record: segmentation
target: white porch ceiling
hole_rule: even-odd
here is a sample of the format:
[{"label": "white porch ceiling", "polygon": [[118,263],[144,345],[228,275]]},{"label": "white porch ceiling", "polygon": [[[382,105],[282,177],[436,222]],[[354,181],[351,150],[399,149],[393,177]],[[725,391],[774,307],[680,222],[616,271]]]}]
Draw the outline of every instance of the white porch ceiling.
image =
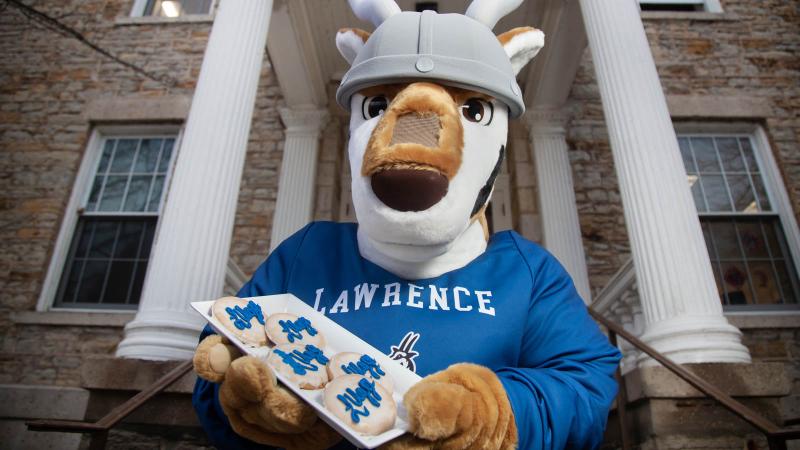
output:
[{"label": "white porch ceiling", "polygon": [[[348,67],[336,49],[334,41],[336,32],[342,27],[358,27],[372,32],[373,26],[356,18],[345,0],[276,0],[267,44],[274,69],[288,105],[295,108],[322,107],[327,103],[326,85],[332,81],[338,81]],[[565,101],[586,43],[577,0],[527,0],[521,7],[501,20],[493,31],[498,34],[518,26],[533,26],[544,30],[546,34],[546,49],[518,75],[518,79],[525,92],[526,104],[530,107],[558,107]],[[439,13],[463,13],[469,4],[469,0],[439,0]],[[402,10],[414,10],[416,0],[398,0]]]}]

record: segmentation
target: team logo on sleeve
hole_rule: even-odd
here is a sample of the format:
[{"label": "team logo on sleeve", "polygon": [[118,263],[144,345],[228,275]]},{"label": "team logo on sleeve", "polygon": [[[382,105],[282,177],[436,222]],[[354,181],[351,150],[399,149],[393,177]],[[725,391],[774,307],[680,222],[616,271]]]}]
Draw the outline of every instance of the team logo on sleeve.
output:
[{"label": "team logo on sleeve", "polygon": [[389,357],[394,360],[398,361],[402,366],[414,372],[416,372],[415,358],[420,354],[412,349],[420,337],[420,334],[412,331],[408,331],[403,338],[401,342],[398,346],[392,345]]}]

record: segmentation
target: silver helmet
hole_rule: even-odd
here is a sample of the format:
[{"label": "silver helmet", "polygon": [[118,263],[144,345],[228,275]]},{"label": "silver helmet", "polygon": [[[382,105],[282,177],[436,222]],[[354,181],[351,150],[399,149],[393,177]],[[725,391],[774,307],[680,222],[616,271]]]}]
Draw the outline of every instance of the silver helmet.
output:
[{"label": "silver helmet", "polygon": [[349,110],[351,97],[360,90],[373,86],[392,83],[427,80],[486,93],[505,103],[510,108],[510,117],[518,117],[526,111],[522,94],[509,58],[497,38],[491,30],[500,18],[521,4],[523,0],[489,1],[475,0],[465,14],[441,14],[428,10],[421,12],[403,12],[382,0],[365,6],[368,1],[351,0],[351,5],[359,17],[373,21],[377,27],[353,60],[351,67],[342,79],[336,94],[336,100],[344,108]]}]

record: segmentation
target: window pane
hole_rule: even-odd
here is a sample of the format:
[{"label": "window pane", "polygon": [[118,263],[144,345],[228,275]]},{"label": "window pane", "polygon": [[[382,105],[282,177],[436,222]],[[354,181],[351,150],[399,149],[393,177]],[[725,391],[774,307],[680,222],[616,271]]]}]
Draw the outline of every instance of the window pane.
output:
[{"label": "window pane", "polygon": [[734,203],[735,211],[740,212],[758,212],[758,208],[753,191],[751,187],[749,179],[747,175],[728,175],[727,178],[730,193]]},{"label": "window pane", "polygon": [[153,242],[156,225],[156,221],[146,222],[141,249],[139,256],[140,259],[148,259]]},{"label": "window pane", "polygon": [[749,138],[740,138],[739,140],[744,158],[747,163],[750,172],[757,172],[759,171],[757,162],[756,162],[750,142]]},{"label": "window pane", "polygon": [[134,166],[134,172],[141,173],[149,173],[154,172],[157,165],[163,139],[143,139],[141,142],[140,148],[136,162]]},{"label": "window pane", "polygon": [[135,139],[120,139],[117,144],[117,146],[111,166],[110,172],[117,173],[126,173],[130,172],[134,157],[138,141]]},{"label": "window pane", "polygon": [[761,207],[761,211],[773,211],[767,195],[763,182],[761,175],[752,175],[752,179],[755,190]]},{"label": "window pane", "polygon": [[160,173],[164,173],[168,170],[170,161],[171,160],[175,139],[170,138],[165,140],[164,146],[159,164],[158,171]]},{"label": "window pane", "polygon": [[210,0],[182,0],[183,14],[208,14],[210,7]]},{"label": "window pane", "polygon": [[107,222],[97,222],[95,226],[95,230],[88,254],[88,257],[95,258],[110,257],[112,252],[113,245],[117,235],[119,222],[115,221],[109,221]]},{"label": "window pane", "polygon": [[712,212],[731,211],[731,206],[726,187],[722,175],[702,175],[700,181],[702,184],[708,206],[708,210]]},{"label": "window pane", "polygon": [[138,304],[141,294],[144,278],[146,273],[147,265],[147,261],[143,262],[137,262],[133,282],[131,288],[131,292],[127,303],[134,304]]},{"label": "window pane", "polygon": [[753,296],[750,285],[748,280],[747,269],[743,262],[722,262],[721,267],[722,275],[727,293],[727,304],[734,305],[739,305],[753,303]]},{"label": "window pane", "polygon": [[[784,303],[798,303],[798,292],[797,290],[798,282],[794,268],[791,264],[787,268],[787,264],[783,261],[776,261],[775,264],[776,270],[784,297]],[[791,272],[787,269],[792,268]]]},{"label": "window pane", "polygon": [[98,173],[103,173],[107,170],[109,162],[111,158],[116,140],[108,139],[105,143],[102,155],[100,161],[98,169]]},{"label": "window pane", "polygon": [[713,143],[712,138],[691,138],[691,144],[700,172],[710,172],[719,173],[721,170]]},{"label": "window pane", "polygon": [[119,211],[122,203],[122,200],[127,182],[128,176],[111,175],[107,177],[104,191],[99,206],[98,211]]},{"label": "window pane", "polygon": [[685,169],[690,174],[698,172],[694,163],[689,142],[688,138],[679,138],[678,140],[679,146]]},{"label": "window pane", "polygon": [[738,230],[741,241],[745,254],[748,259],[757,258],[769,258],[769,252],[761,229],[761,225],[759,221],[738,221],[736,226]]},{"label": "window pane", "polygon": [[725,299],[724,292],[720,277],[720,267],[718,262],[712,261],[712,270],[714,274],[715,281],[720,297],[722,303],[725,304]]},{"label": "window pane", "polygon": [[131,177],[131,181],[129,186],[125,203],[123,210],[136,212],[145,210],[145,205],[147,201],[147,197],[149,193],[152,176],[148,175],[143,176],[139,175]]},{"label": "window pane", "polygon": [[724,168],[726,172],[744,172],[745,168],[744,161],[739,150],[739,145],[736,138],[717,138],[716,141],[718,151]]},{"label": "window pane", "polygon": [[147,211],[158,211],[162,195],[163,185],[165,178],[164,176],[156,176],[153,183],[152,191],[150,195],[150,199],[148,204]]},{"label": "window pane", "polygon": [[62,302],[75,302],[75,295],[79,286],[81,272],[83,268],[84,260],[76,260],[70,265],[69,274],[66,280],[66,282],[62,280],[63,285],[60,289],[62,290],[60,297]]},{"label": "window pane", "polygon": [[84,222],[79,222],[78,226],[76,230],[76,234],[79,238],[78,244],[75,253],[75,258],[82,258],[87,256],[87,252],[94,232],[94,223],[89,223],[84,225]]},{"label": "window pane", "polygon": [[76,302],[85,303],[99,303],[103,285],[108,267],[108,262],[104,261],[88,260],[85,265],[79,289],[77,295]]},{"label": "window pane", "polygon": [[697,211],[701,212],[705,212],[707,210],[705,204],[702,191],[701,184],[697,175],[689,175],[689,181],[691,186],[691,190],[693,198]]},{"label": "window pane", "polygon": [[99,175],[94,179],[89,198],[87,202],[86,211],[94,211],[97,207],[97,202],[101,191],[104,178]]},{"label": "window pane", "polygon": [[120,232],[116,246],[114,257],[117,258],[136,258],[139,250],[139,246],[144,228],[145,222],[141,221],[130,221],[122,224],[122,228]]},{"label": "window pane", "polygon": [[111,265],[105,292],[103,298],[103,303],[126,303],[127,298],[135,264],[135,262],[129,261],[114,261]]},{"label": "window pane", "polygon": [[771,262],[764,262],[758,261],[756,262],[748,262],[756,298],[757,304],[777,304],[782,303],[782,297],[778,283],[776,280]]},{"label": "window pane", "polygon": [[733,223],[730,221],[715,221],[710,224],[710,230],[712,234],[718,255],[720,259],[741,259],[742,255],[740,250],[736,233]]}]

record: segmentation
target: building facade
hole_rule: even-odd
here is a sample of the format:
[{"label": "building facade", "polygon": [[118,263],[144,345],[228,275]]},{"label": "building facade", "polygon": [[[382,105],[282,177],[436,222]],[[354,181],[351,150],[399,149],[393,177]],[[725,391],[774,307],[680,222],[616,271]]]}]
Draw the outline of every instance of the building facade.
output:
[{"label": "building facade", "polygon": [[[191,354],[202,321],[188,310],[188,301],[210,299],[235,290],[279,242],[310,220],[353,221],[346,153],[348,115],[331,99],[346,68],[332,41],[338,27],[361,25],[343,0],[91,1],[0,3],[0,147],[2,151],[0,254],[0,433],[17,448],[81,446],[81,436],[27,432],[23,421],[34,418],[96,419]],[[687,364],[777,423],[800,415],[800,235],[797,224],[800,217],[800,6],[791,1],[719,0],[530,0],[496,27],[496,33],[521,25],[539,26],[548,35],[545,50],[518,76],[529,112],[510,126],[508,157],[495,187],[489,218],[494,231],[511,228],[551,250],[567,268],[586,302],[677,361]],[[737,448],[765,443],[758,433],[623,344],[635,441],[645,448]],[[189,376],[111,432],[113,446],[207,446],[187,403],[192,381]],[[465,11],[466,0],[398,1],[402,9],[437,8],[440,13]],[[610,427],[608,446],[619,442]]]}]

